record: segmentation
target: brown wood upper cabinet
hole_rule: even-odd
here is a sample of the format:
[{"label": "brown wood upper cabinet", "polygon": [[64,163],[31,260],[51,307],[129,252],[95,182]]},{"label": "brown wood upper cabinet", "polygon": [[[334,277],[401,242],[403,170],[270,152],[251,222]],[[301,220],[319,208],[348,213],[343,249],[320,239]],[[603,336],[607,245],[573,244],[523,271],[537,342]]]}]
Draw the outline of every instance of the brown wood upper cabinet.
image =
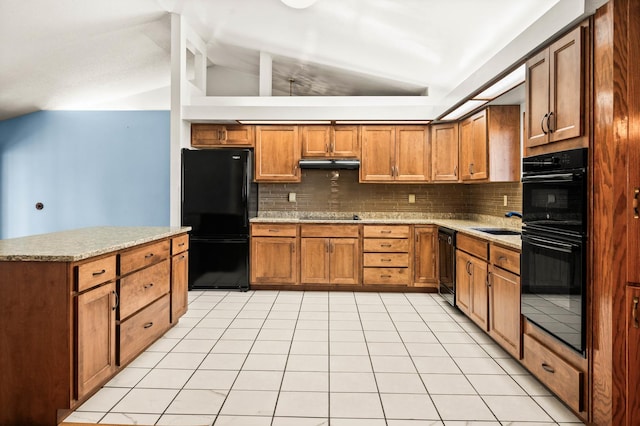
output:
[{"label": "brown wood upper cabinet", "polygon": [[459,180],[458,169],[458,122],[452,123],[444,123],[431,126],[431,136],[432,158],[431,167],[432,173],[431,178],[433,182],[456,182]]},{"label": "brown wood upper cabinet", "polygon": [[359,126],[353,125],[314,125],[314,126],[301,126],[302,150],[302,157],[309,158],[359,158]]},{"label": "brown wood upper cabinet", "polygon": [[255,136],[255,128],[251,125],[225,125],[215,124],[193,123],[191,126],[191,145],[196,148],[205,148],[231,146],[236,146],[249,147],[254,145]]},{"label": "brown wood upper cabinet", "polygon": [[462,121],[459,125],[460,153],[460,175],[462,181],[484,181],[499,182],[520,181],[520,168],[519,105],[507,105],[505,106],[491,106]]},{"label": "brown wood upper cabinet", "polygon": [[360,182],[390,182],[394,181],[406,183],[423,183],[429,181],[429,159],[430,153],[427,126],[409,125],[411,126],[362,126],[361,131],[362,146],[361,153]]},{"label": "brown wood upper cabinet", "polygon": [[300,182],[301,178],[300,170],[298,165],[301,154],[301,147],[298,126],[256,126],[255,155],[255,181],[260,182]]},{"label": "brown wood upper cabinet", "polygon": [[[579,26],[528,60],[526,64],[526,117],[525,156],[545,152],[541,150],[527,152],[532,148],[583,136],[585,125],[585,67],[587,55],[586,44],[587,27]],[[579,141],[573,146],[563,146],[563,150],[588,145],[587,137]]]}]

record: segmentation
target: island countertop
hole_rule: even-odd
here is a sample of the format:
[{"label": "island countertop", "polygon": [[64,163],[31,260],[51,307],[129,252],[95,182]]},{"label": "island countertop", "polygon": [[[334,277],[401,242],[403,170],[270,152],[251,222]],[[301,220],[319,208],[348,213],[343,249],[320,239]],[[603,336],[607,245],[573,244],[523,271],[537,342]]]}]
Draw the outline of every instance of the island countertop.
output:
[{"label": "island countertop", "polygon": [[105,226],[103,227],[90,227],[10,239],[0,240],[0,261],[31,261],[66,262],[77,261],[169,237],[187,232],[192,228],[188,227],[147,227],[141,226],[129,227]]}]

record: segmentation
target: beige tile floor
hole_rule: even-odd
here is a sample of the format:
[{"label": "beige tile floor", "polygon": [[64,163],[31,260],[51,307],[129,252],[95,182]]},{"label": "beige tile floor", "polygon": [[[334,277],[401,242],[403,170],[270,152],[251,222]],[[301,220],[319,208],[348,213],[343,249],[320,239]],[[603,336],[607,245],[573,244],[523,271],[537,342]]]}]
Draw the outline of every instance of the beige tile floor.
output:
[{"label": "beige tile floor", "polygon": [[189,293],[189,310],[179,323],[67,418],[68,422],[162,425],[319,426],[521,425],[525,426],[583,424],[524,369],[463,315],[445,303],[437,294],[261,291],[237,292],[198,291]]}]

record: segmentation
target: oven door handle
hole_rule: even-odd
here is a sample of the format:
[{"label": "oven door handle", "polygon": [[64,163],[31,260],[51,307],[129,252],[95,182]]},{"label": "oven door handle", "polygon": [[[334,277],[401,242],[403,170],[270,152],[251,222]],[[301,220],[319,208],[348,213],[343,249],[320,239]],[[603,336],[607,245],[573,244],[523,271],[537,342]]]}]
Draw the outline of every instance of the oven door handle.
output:
[{"label": "oven door handle", "polygon": [[524,183],[544,183],[567,182],[572,182],[583,178],[583,173],[564,173],[562,174],[549,174],[541,175],[523,176],[522,181]]},{"label": "oven door handle", "polygon": [[541,248],[557,251],[565,253],[572,253],[574,248],[578,247],[577,245],[568,243],[563,243],[555,241],[544,239],[538,237],[526,236],[522,235],[522,240],[534,246]]}]

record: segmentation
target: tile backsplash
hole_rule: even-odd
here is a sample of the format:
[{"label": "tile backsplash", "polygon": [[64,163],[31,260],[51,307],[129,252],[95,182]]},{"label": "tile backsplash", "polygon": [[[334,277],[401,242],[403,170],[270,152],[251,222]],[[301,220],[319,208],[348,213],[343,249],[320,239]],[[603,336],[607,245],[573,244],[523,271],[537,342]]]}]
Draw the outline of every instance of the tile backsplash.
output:
[{"label": "tile backsplash", "polygon": [[[447,217],[452,215],[475,214],[503,217],[505,212],[513,210],[522,211],[521,183],[458,184],[359,184],[357,170],[303,170],[302,183],[292,184],[263,183],[259,185],[259,215],[273,215],[279,212],[293,213],[320,212],[353,214],[372,213],[386,213],[409,214],[416,213]],[[296,202],[289,202],[289,193],[296,193]],[[415,204],[408,203],[410,193],[415,195]],[[502,205],[506,194],[508,201],[508,206]]]}]

